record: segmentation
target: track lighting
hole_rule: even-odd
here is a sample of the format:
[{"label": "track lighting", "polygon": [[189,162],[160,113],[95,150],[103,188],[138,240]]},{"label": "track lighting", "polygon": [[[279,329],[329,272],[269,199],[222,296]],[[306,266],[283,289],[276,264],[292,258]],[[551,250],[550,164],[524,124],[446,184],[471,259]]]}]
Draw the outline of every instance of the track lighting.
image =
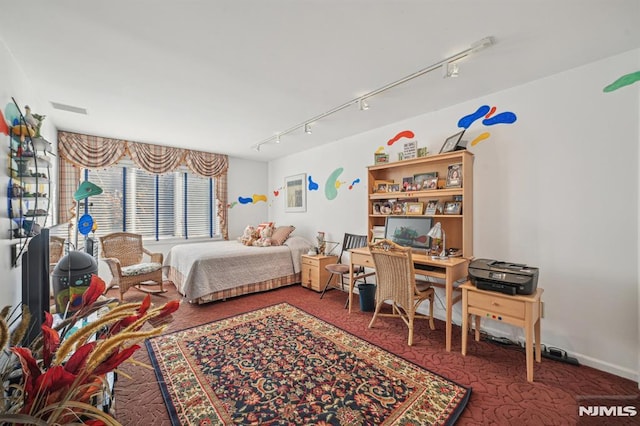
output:
[{"label": "track lighting", "polygon": [[443,78],[447,78],[449,77],[454,78],[458,77],[459,73],[459,67],[457,63],[451,62],[449,62],[442,65],[443,77]]},{"label": "track lighting", "polygon": [[280,143],[280,136],[304,129],[305,133],[311,134],[311,128],[310,123],[315,122],[334,114],[344,109],[352,108],[354,104],[358,104],[359,109],[363,111],[370,108],[366,100],[428,73],[439,70],[441,71],[444,78],[453,77],[457,77],[459,70],[457,62],[496,43],[492,36],[488,36],[474,43],[468,48],[393,82],[387,84],[377,89],[361,95],[323,113],[315,116],[291,127],[254,145],[256,151],[260,151],[261,145],[274,142],[274,139],[276,144]]}]

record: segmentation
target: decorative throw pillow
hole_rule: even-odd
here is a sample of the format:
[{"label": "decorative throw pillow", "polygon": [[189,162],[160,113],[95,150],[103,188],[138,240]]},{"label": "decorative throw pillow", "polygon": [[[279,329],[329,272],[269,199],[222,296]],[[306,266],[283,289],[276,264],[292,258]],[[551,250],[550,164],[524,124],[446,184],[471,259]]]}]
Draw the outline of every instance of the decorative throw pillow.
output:
[{"label": "decorative throw pillow", "polygon": [[296,228],[293,226],[278,226],[273,232],[271,239],[271,245],[282,245],[287,239],[290,235]]}]

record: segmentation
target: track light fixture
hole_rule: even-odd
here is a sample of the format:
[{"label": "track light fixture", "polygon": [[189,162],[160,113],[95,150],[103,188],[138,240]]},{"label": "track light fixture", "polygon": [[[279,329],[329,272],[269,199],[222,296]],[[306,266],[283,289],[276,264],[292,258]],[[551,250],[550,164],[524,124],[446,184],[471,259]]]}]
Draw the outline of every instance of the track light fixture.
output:
[{"label": "track light fixture", "polygon": [[490,36],[482,39],[474,43],[468,48],[429,66],[363,95],[359,97],[346,102],[323,113],[309,119],[292,127],[253,145],[256,151],[260,151],[261,145],[274,142],[278,145],[281,136],[291,133],[300,129],[304,129],[305,133],[310,134],[311,130],[309,123],[318,121],[326,117],[357,104],[360,110],[366,110],[370,107],[365,100],[382,93],[430,72],[437,70],[441,70],[443,77],[456,77],[458,74],[458,66],[456,62],[495,44],[494,38]]},{"label": "track light fixture", "polygon": [[443,78],[450,78],[448,77],[454,78],[458,77],[459,73],[459,67],[457,63],[453,62],[449,62],[447,63],[442,65],[443,74]]}]

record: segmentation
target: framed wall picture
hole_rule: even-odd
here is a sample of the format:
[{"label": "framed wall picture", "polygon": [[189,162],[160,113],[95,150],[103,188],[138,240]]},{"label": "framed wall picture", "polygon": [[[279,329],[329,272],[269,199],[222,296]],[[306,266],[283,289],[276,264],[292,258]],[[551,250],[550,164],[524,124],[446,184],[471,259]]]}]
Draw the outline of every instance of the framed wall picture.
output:
[{"label": "framed wall picture", "polygon": [[463,180],[462,172],[462,163],[458,163],[456,164],[452,164],[448,166],[446,185],[447,188],[462,187],[462,178]]},{"label": "framed wall picture", "polygon": [[461,141],[461,139],[466,129],[465,129],[447,138],[441,148],[440,153],[444,153],[449,152],[456,150],[456,149],[458,145]]},{"label": "framed wall picture", "polygon": [[290,176],[285,178],[285,183],[284,187],[285,191],[285,212],[306,212],[306,174],[300,174],[298,175]]},{"label": "framed wall picture", "polygon": [[422,215],[424,206],[422,202],[407,202],[406,205],[406,214],[409,215]]},{"label": "framed wall picture", "polygon": [[444,214],[447,215],[457,215],[461,214],[461,208],[462,202],[456,201],[446,201],[444,207]]}]

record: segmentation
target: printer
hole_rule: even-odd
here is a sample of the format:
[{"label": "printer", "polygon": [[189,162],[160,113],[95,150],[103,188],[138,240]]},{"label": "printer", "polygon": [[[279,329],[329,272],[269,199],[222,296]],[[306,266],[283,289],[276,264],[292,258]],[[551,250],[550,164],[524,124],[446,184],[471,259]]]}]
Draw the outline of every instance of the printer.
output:
[{"label": "printer", "polygon": [[516,263],[487,259],[474,259],[469,265],[468,270],[471,281],[475,284],[478,289],[485,290],[495,291],[511,295],[521,294],[526,295],[534,293],[537,287],[538,273],[538,268]]}]

